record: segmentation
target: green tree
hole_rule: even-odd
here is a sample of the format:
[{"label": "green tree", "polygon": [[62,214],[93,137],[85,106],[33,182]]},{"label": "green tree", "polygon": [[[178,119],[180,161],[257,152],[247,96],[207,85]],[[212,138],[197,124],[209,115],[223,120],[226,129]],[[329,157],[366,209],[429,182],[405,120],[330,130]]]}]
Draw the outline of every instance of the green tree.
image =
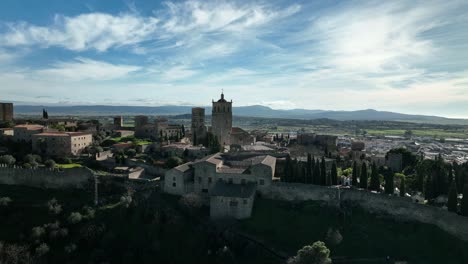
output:
[{"label": "green tree", "polygon": [[372,165],[371,177],[370,184],[370,190],[377,191],[381,190],[380,189],[380,179],[378,173],[377,167],[375,163],[375,161]]},{"label": "green tree", "polygon": [[358,184],[358,174],[357,163],[358,162],[354,161],[352,175],[352,186],[357,186]]},{"label": "green tree", "polygon": [[328,264],[332,263],[330,257],[330,250],[326,246],[324,242],[318,241],[310,245],[305,246],[297,252],[297,255],[291,258],[286,262],[289,264]]},{"label": "green tree", "polygon": [[463,189],[463,197],[461,201],[461,215],[466,216],[468,216],[468,184],[465,184],[464,188]]},{"label": "green tree", "polygon": [[448,211],[455,212],[457,212],[458,201],[457,200],[458,195],[457,190],[456,181],[453,180],[450,187],[448,195],[448,201],[447,203]]},{"label": "green tree", "polygon": [[360,188],[367,189],[368,181],[368,177],[367,166],[366,162],[363,162],[362,164],[360,178]]}]

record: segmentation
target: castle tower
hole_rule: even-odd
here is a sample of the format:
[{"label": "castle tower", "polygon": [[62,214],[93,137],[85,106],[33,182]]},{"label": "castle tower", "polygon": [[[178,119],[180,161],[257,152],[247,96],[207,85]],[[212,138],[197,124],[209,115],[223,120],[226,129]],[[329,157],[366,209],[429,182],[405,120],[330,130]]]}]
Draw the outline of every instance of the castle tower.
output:
[{"label": "castle tower", "polygon": [[205,115],[205,110],[206,109],[197,107],[198,108],[192,108],[192,118],[191,123],[192,139],[192,143],[195,145],[203,144],[203,142],[206,136]]},{"label": "castle tower", "polygon": [[229,102],[225,100],[223,92],[220,99],[217,102],[213,101],[212,104],[212,130],[213,134],[217,137],[220,144],[223,145],[230,145],[231,138],[232,122],[232,100]]},{"label": "castle tower", "polygon": [[0,121],[12,121],[13,119],[13,103],[0,103]]},{"label": "castle tower", "polygon": [[148,122],[148,118],[147,116],[139,115],[140,116],[135,116],[134,123],[135,121],[135,128],[140,128],[148,124],[149,120]]},{"label": "castle tower", "polygon": [[118,116],[114,117],[114,126],[120,128],[124,127],[123,126],[123,117],[121,116]]}]

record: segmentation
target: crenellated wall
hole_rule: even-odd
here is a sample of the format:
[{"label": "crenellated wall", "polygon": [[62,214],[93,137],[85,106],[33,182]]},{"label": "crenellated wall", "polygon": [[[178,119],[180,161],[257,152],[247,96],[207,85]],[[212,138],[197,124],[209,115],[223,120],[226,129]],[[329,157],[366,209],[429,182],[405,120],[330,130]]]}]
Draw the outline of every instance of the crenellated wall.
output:
[{"label": "crenellated wall", "polygon": [[47,188],[51,188],[55,189],[60,188],[85,188],[94,177],[92,171],[86,168],[79,168],[65,169],[61,171],[43,168],[33,169],[27,169],[25,168],[0,164],[0,184],[15,185],[23,185],[32,187]]},{"label": "crenellated wall", "polygon": [[400,197],[374,193],[367,191],[351,189],[342,189],[320,186],[295,183],[284,183],[276,182],[267,189],[258,190],[264,198],[280,200],[295,201],[307,201],[307,200],[328,202],[328,204],[338,206],[342,203],[349,203],[358,205],[370,212],[389,215],[396,219],[414,221],[435,225],[452,235],[468,242],[468,217],[464,217],[434,206],[418,204],[413,202],[409,199]]}]

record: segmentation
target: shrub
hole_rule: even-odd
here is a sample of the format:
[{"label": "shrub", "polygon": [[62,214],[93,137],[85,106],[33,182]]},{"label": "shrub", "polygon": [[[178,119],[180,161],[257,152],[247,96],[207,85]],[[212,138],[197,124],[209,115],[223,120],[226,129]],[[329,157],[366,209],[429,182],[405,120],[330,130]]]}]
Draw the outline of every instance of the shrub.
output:
[{"label": "shrub", "polygon": [[93,219],[95,215],[95,210],[92,208],[88,206],[86,206],[83,208],[84,214],[84,218],[89,219]]},{"label": "shrub", "polygon": [[68,218],[68,222],[72,224],[76,224],[82,221],[83,217],[82,216],[79,212],[72,212]]},{"label": "shrub", "polygon": [[13,156],[9,155],[2,155],[4,156],[0,156],[0,164],[3,164],[12,165],[16,163],[16,160]]},{"label": "shrub", "polygon": [[34,227],[32,228],[32,232],[31,236],[36,239],[42,237],[46,232],[45,228],[40,226],[36,227]]},{"label": "shrub", "polygon": [[0,206],[8,206],[12,201],[13,200],[9,197],[0,197]]},{"label": "shrub", "polygon": [[70,244],[64,247],[65,252],[69,254],[73,252],[77,249],[77,246],[73,243]]},{"label": "shrub", "polygon": [[43,243],[39,245],[36,249],[36,253],[38,256],[42,256],[48,253],[50,250],[49,246],[45,243]]},{"label": "shrub", "polygon": [[327,264],[331,263],[331,259],[329,258],[330,250],[326,247],[324,242],[318,241],[310,245],[305,246],[297,252],[297,255],[291,258],[286,262],[289,264]]},{"label": "shrub", "polygon": [[132,201],[133,200],[131,195],[129,194],[124,194],[126,195],[122,195],[120,199],[120,203],[126,207],[127,208],[131,205]]},{"label": "shrub", "polygon": [[179,203],[184,207],[190,210],[192,210],[199,209],[202,205],[202,200],[200,196],[198,194],[194,193],[188,193],[190,194],[186,194],[180,198]]},{"label": "shrub", "polygon": [[62,207],[55,198],[54,198],[49,201],[48,202],[48,209],[50,213],[57,215],[61,213],[62,211]]},{"label": "shrub", "polygon": [[329,228],[327,232],[327,234],[326,239],[329,244],[335,246],[341,243],[343,239],[343,238],[339,230],[338,229],[330,228]]},{"label": "shrub", "polygon": [[55,168],[56,164],[56,162],[54,160],[50,159],[49,159],[45,161],[44,164],[47,168]]}]

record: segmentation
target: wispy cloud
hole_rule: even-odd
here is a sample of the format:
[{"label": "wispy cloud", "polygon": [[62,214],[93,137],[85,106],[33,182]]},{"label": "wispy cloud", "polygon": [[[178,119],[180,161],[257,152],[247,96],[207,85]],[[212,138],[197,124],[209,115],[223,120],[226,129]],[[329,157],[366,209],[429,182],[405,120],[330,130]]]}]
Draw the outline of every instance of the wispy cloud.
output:
[{"label": "wispy cloud", "polygon": [[88,80],[100,81],[116,79],[124,77],[133,72],[140,70],[141,67],[129,65],[116,65],[105,62],[79,57],[71,62],[58,62],[53,64],[51,68],[42,69],[35,72],[36,76],[40,78],[47,78],[51,80],[79,81]]},{"label": "wispy cloud", "polygon": [[15,46],[37,46],[42,47],[57,46],[76,51],[81,51],[90,49],[94,49],[98,51],[105,51],[112,47],[117,47],[129,45],[141,42],[151,38],[157,27],[158,19],[151,17],[140,17],[134,14],[127,14],[113,15],[101,13],[90,13],[71,17],[60,15],[56,15],[53,24],[49,26],[40,26],[32,25],[26,22],[8,23],[8,32],[0,36],[1,45],[10,47]]}]

